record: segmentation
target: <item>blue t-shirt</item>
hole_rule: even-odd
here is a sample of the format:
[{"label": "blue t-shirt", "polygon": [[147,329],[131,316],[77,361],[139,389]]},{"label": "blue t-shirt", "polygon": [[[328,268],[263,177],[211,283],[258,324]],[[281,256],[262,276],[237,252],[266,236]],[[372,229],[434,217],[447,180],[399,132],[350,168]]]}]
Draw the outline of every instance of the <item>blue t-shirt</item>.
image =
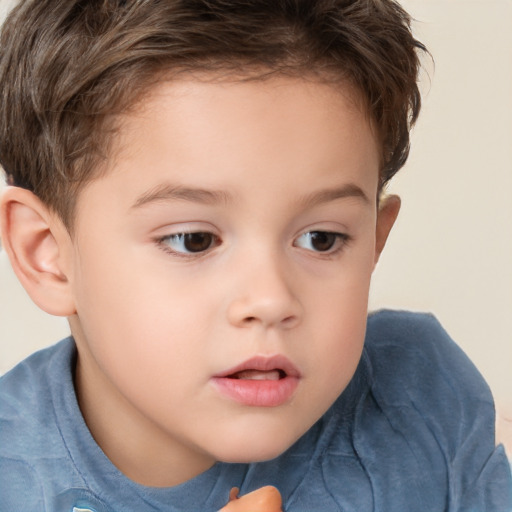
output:
[{"label": "blue t-shirt", "polygon": [[183,484],[172,488],[152,488],[135,484],[117,470],[94,441],[80,413],[73,385],[73,373],[76,351],[73,339],[68,339],[25,360],[0,380],[0,512],[69,512],[86,509],[96,512],[119,512],[180,511],[215,512],[227,503],[230,489],[237,485],[243,494],[267,484],[275,485],[282,493],[284,511],[352,511],[409,512],[420,511],[509,512],[512,508],[512,479],[503,447],[494,447],[494,405],[489,389],[473,365],[431,316],[399,312],[380,312],[369,316],[364,352],[357,370],[349,385],[328,411],[308,432],[283,454],[271,461],[251,464],[218,463],[206,472]]}]

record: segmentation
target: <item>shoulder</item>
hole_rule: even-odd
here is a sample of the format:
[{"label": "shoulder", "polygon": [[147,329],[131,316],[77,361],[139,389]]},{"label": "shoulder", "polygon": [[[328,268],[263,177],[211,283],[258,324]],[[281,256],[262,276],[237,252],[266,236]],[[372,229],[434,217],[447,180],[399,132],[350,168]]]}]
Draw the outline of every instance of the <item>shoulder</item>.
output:
[{"label": "shoulder", "polygon": [[424,353],[431,355],[435,354],[439,351],[445,352],[454,348],[455,344],[438,321],[432,314],[424,313],[417,313],[406,311],[382,310],[368,314],[368,320],[366,346],[370,351],[379,350],[397,350],[401,352],[420,355]]},{"label": "shoulder", "polygon": [[[18,510],[21,499],[28,500],[24,510],[42,510],[41,500],[43,483],[40,478],[41,460],[46,464],[58,456],[60,450],[56,449],[56,431],[54,419],[55,412],[50,383],[52,370],[64,364],[73,350],[73,342],[69,339],[54,346],[35,353],[0,378],[0,436],[2,440],[0,444],[0,510]],[[37,500],[37,506],[31,500]]]},{"label": "shoulder", "polygon": [[[376,414],[383,419],[380,423],[382,430],[387,432],[386,441],[390,446],[402,439],[406,447],[398,452],[404,454],[408,448],[413,455],[411,460],[424,460],[414,473],[422,472],[432,480],[434,475],[439,474],[439,482],[449,483],[446,491],[451,508],[458,510],[507,510],[511,503],[510,491],[511,487],[510,470],[502,447],[495,447],[495,413],[493,397],[486,382],[473,364],[432,315],[392,311],[381,311],[369,316],[365,353],[370,375],[370,391],[366,403],[372,403],[375,414],[366,424],[366,431],[374,431],[378,422]],[[423,480],[421,493],[429,485]],[[432,487],[431,497],[440,491]],[[388,458],[393,456],[391,449]]]},{"label": "shoulder", "polygon": [[70,359],[74,349],[73,341],[69,338],[53,346],[34,353],[0,378],[0,426],[3,441],[0,447],[0,454],[9,453],[21,448],[17,445],[26,445],[29,438],[24,438],[23,443],[19,442],[22,437],[21,432],[27,434],[40,431],[42,425],[46,426],[50,423],[49,419],[53,413],[53,400],[51,386],[51,381],[55,379],[62,379],[64,372],[68,374],[72,371],[70,367]]},{"label": "shoulder", "polygon": [[47,414],[48,401],[51,401],[51,394],[49,380],[55,367],[62,371],[70,372],[69,362],[74,346],[72,339],[68,338],[55,345],[37,352],[28,357],[0,378],[0,420],[3,424],[15,422],[29,422],[41,415]]},{"label": "shoulder", "polygon": [[486,433],[486,438],[494,443],[494,402],[489,388],[482,376],[462,350],[450,337],[433,315],[398,311],[380,311],[369,316],[365,349],[370,368],[372,393],[380,407],[387,411],[406,410],[414,409],[435,435],[445,439],[447,451],[452,452],[463,439],[465,430],[478,425]]},{"label": "shoulder", "polygon": [[[434,316],[430,314],[383,310],[369,315],[366,343],[365,348],[369,358],[375,387],[384,386],[382,395],[376,390],[384,401],[412,400],[417,393],[417,398],[430,407],[439,408],[439,393],[443,394],[443,400],[449,401],[450,396],[462,400],[463,405],[471,397],[472,402],[476,399],[492,404],[492,397],[486,382],[473,364],[459,346],[453,341]],[[434,395],[438,397],[433,402],[427,398]]]},{"label": "shoulder", "polygon": [[[72,360],[74,356],[74,342],[70,337],[55,345],[34,353],[0,378],[0,426],[3,441],[0,446],[0,453],[10,452],[20,443],[20,432],[39,432],[42,426],[48,426],[54,410],[53,401],[52,382],[58,381],[62,384],[69,380],[72,369]],[[22,444],[28,443],[26,438]]]}]

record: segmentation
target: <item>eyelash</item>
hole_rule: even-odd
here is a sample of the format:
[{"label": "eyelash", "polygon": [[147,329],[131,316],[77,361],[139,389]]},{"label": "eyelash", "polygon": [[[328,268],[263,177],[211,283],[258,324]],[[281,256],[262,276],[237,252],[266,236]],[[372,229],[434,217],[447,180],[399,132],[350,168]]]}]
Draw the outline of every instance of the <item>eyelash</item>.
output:
[{"label": "eyelash", "polygon": [[[298,240],[302,237],[306,236],[310,242],[314,239],[314,237],[319,235],[322,237],[331,237],[333,238],[331,247],[324,251],[316,251],[309,249],[304,250],[310,250],[321,257],[330,258],[335,256],[343,250],[344,250],[347,245],[351,239],[350,236],[344,233],[322,230],[312,230],[306,232],[299,236],[296,240]],[[293,246],[299,247],[295,241]]]},{"label": "eyelash", "polygon": [[[220,237],[208,231],[194,231],[190,232],[185,232],[175,233],[154,239],[160,248],[167,253],[177,257],[186,258],[199,258],[206,255],[213,249],[222,243]],[[351,240],[350,236],[344,233],[322,230],[312,230],[303,233],[294,240],[293,247],[301,248],[296,242],[303,237],[307,237],[310,243],[315,236],[334,237],[332,241],[332,246],[324,251],[316,251],[313,249],[302,248],[323,258],[331,258],[335,256],[343,250]],[[203,250],[185,252],[173,249],[169,244],[171,240],[177,241],[181,244],[186,244],[186,237],[201,236],[206,235],[212,238],[210,242]]]},{"label": "eyelash", "polygon": [[[167,235],[156,239],[156,242],[159,247],[166,252],[174,256],[185,258],[197,258],[205,255],[210,252],[211,249],[221,244],[221,239],[216,235],[210,232],[204,231],[193,231],[191,232],[184,232]],[[186,237],[200,236],[203,235],[209,235],[212,239],[208,245],[204,250],[192,251],[187,252],[175,250],[169,245],[169,241],[174,240],[182,244],[186,243]]]}]

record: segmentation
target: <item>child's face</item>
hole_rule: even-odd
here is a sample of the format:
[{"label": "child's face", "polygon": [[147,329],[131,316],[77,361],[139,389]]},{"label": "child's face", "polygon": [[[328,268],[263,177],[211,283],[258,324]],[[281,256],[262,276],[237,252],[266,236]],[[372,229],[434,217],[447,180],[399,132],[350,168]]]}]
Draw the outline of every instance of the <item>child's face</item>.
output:
[{"label": "child's face", "polygon": [[[78,313],[71,323],[79,349],[77,384],[80,404],[94,437],[116,464],[130,476],[144,483],[163,485],[188,479],[217,461],[253,461],[276,457],[302,435],[326,410],[349,382],[359,361],[364,339],[370,277],[376,260],[377,192],[380,154],[367,118],[350,98],[321,83],[276,77],[269,81],[208,83],[193,80],[161,84],[136,112],[125,119],[119,135],[119,148],[107,173],[87,186],[79,196],[70,283]],[[173,480],[170,472],[159,480],[153,468],[176,467],[180,476]]]}]

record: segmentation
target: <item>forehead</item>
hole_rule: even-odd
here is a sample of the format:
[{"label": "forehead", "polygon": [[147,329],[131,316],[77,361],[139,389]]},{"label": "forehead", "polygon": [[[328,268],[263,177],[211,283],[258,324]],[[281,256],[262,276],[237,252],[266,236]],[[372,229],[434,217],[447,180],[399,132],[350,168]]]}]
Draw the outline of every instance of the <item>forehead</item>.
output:
[{"label": "forehead", "polygon": [[[230,187],[247,179],[260,180],[266,177],[268,187],[277,186],[277,175],[284,174],[290,179],[295,175],[318,180],[319,189],[332,184],[321,182],[337,172],[348,181],[363,180],[369,197],[376,193],[380,157],[378,139],[358,96],[350,86],[315,80],[278,76],[263,80],[218,79],[203,76],[160,82],[128,113],[119,118],[119,128],[114,143],[114,150],[104,177],[114,176],[123,190],[131,195],[140,194],[140,187],[150,190],[168,180],[184,186],[201,184],[202,188],[222,189],[230,192]],[[280,183],[284,195],[293,189],[293,182]]]},{"label": "forehead", "polygon": [[[157,83],[136,104],[126,115],[120,117],[121,125],[120,150],[133,146],[134,137],[142,142],[141,130],[152,130],[158,126],[171,129],[181,140],[188,136],[199,139],[203,134],[203,129],[218,133],[218,143],[232,126],[243,129],[240,135],[250,133],[255,141],[265,138],[260,129],[267,123],[275,127],[282,127],[282,136],[302,133],[312,140],[316,137],[326,137],[325,130],[318,129],[327,124],[332,127],[338,126],[336,137],[344,131],[353,133],[365,130],[379,143],[377,134],[361,94],[346,81],[321,80],[313,76],[304,78],[277,75],[269,78],[234,76],[221,76],[202,73]],[[123,148],[123,138],[130,142]],[[283,148],[298,151],[299,147]]]}]

